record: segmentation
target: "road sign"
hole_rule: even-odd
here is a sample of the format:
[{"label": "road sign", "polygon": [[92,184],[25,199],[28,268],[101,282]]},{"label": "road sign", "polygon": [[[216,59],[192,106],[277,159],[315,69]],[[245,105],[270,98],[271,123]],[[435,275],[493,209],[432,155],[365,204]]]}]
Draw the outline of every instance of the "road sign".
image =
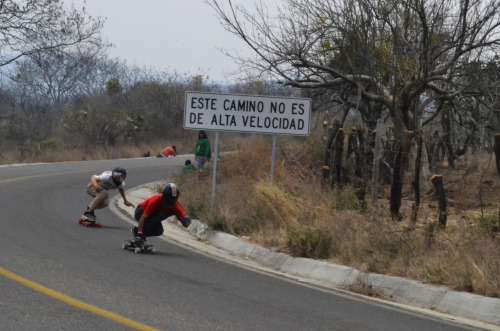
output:
[{"label": "road sign", "polygon": [[184,129],[203,129],[211,131],[225,131],[287,135],[308,136],[310,132],[311,99],[268,96],[259,96],[236,94],[229,94],[194,92],[186,92],[184,120]]}]

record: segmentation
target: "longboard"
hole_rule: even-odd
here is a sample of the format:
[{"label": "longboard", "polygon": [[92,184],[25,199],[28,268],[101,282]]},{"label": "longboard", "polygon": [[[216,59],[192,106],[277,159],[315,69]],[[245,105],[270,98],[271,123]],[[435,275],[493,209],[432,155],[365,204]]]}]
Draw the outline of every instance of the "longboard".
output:
[{"label": "longboard", "polygon": [[155,249],[152,244],[145,243],[142,245],[138,245],[132,240],[127,240],[123,243],[122,248],[128,250],[132,250],[133,249],[135,253],[154,253]]},{"label": "longboard", "polygon": [[83,215],[78,219],[78,223],[81,224],[82,224],[86,227],[97,227],[101,228],[102,227],[102,223],[98,220],[89,218],[84,215]]}]

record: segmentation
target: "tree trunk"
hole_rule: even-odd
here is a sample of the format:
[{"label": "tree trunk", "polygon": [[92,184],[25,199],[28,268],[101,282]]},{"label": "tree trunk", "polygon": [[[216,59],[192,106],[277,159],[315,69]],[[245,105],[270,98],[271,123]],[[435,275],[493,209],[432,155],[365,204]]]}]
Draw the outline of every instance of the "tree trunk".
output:
[{"label": "tree trunk", "polygon": [[[405,157],[405,153],[407,154],[409,151],[414,133],[413,131],[403,131],[403,139],[399,140],[393,168],[393,180],[391,190],[390,204],[391,216],[400,220],[400,211],[402,196],[402,187],[401,176],[403,172],[403,164]],[[408,159],[407,155],[405,159]]]},{"label": "tree trunk", "polygon": [[494,150],[496,158],[497,173],[498,173],[500,177],[500,134],[496,134],[494,137]]},{"label": "tree trunk", "polygon": [[375,140],[374,155],[372,170],[372,192],[371,197],[373,202],[376,202],[378,197],[378,181],[379,169],[380,159],[382,155],[382,134],[383,126],[384,122],[382,118],[379,118],[377,122],[376,133]]},{"label": "tree trunk", "polygon": [[325,157],[323,169],[323,182],[326,187],[328,182],[329,182],[330,170],[331,155],[333,143],[336,134],[339,127],[335,122],[333,126],[333,127],[327,129],[327,138],[325,152]]},{"label": "tree trunk", "polygon": [[446,208],[447,210],[445,191],[443,185],[442,178],[443,180],[443,175],[434,175],[431,179],[431,181],[434,185],[435,188],[438,201],[439,213],[439,226],[442,228],[446,228],[447,214]]},{"label": "tree trunk", "polygon": [[[355,164],[354,177],[351,182],[351,184],[359,201],[361,201],[363,206],[365,206],[366,198],[366,181],[362,174],[363,164],[364,158],[361,151],[362,149],[361,145],[363,140],[358,137],[362,136],[358,133],[360,133],[356,127],[353,127],[348,139],[348,148],[347,155],[354,153],[355,157]],[[348,150],[351,149],[351,152]]]},{"label": "tree trunk", "polygon": [[420,178],[421,162],[422,150],[423,140],[421,135],[419,134],[417,138],[417,153],[415,161],[415,175],[413,184],[415,193],[415,199],[414,203],[412,207],[412,212],[411,221],[414,225],[417,220],[419,207],[420,203]]},{"label": "tree trunk", "polygon": [[396,154],[394,163],[393,172],[393,179],[391,188],[390,203],[390,209],[392,218],[395,219],[400,220],[400,211],[402,195],[401,171],[401,167],[402,157],[403,151],[402,144],[398,142],[397,154]]},{"label": "tree trunk", "polygon": [[[500,177],[500,134],[496,134],[494,137],[494,149],[496,160],[497,172],[499,175]],[[499,210],[499,222],[498,226],[500,229],[500,207]]]},{"label": "tree trunk", "polygon": [[328,182],[330,171],[329,172],[329,167],[331,155],[331,145],[333,141],[334,135],[334,129],[332,128],[328,128],[327,131],[327,139],[325,147],[325,157],[323,169],[323,183],[325,187]]},{"label": "tree trunk", "polygon": [[344,139],[344,135],[343,128],[339,128],[335,137],[334,142],[334,158],[333,162],[334,168],[334,172],[335,176],[333,181],[332,179],[332,188],[336,184],[340,189],[343,185],[342,180],[342,158]]},{"label": "tree trunk", "polygon": [[[429,155],[428,154],[429,160],[429,164],[431,169],[436,169],[440,167],[444,159],[444,155],[448,154],[446,146],[446,140],[449,139],[449,134],[445,133],[439,138],[439,133],[435,130],[431,139],[431,145]],[[454,157],[453,159],[449,162],[453,163]]]},{"label": "tree trunk", "polygon": [[437,161],[436,160],[438,155],[439,149],[439,148],[438,144],[440,139],[439,137],[439,133],[436,129],[429,139],[429,142],[428,147],[429,145],[428,154],[428,158],[429,166],[432,170],[436,168]]},{"label": "tree trunk", "polygon": [[[350,133],[349,138],[350,142],[348,142],[349,146],[352,150],[355,156],[355,169],[354,173],[356,177],[361,178],[362,178],[363,159],[362,154],[362,140],[359,139],[359,132],[357,128],[353,126],[351,134]],[[349,149],[347,153],[349,156]],[[348,160],[347,158],[346,161]]]},{"label": "tree trunk", "polygon": [[353,127],[351,130],[351,132],[348,137],[347,147],[346,156],[346,162],[349,161],[350,158],[357,148],[357,129]]},{"label": "tree trunk", "polygon": [[445,135],[443,144],[446,149],[447,152],[448,166],[453,169],[454,167],[454,162],[456,158],[451,141],[451,130],[450,111],[449,107],[444,107],[442,113],[441,121],[442,123],[442,127]]},{"label": "tree trunk", "polygon": [[402,144],[403,148],[403,156],[402,163],[401,167],[403,172],[407,171],[408,170],[409,160],[410,151],[415,133],[414,131],[405,131],[404,133],[405,139],[404,139]]}]

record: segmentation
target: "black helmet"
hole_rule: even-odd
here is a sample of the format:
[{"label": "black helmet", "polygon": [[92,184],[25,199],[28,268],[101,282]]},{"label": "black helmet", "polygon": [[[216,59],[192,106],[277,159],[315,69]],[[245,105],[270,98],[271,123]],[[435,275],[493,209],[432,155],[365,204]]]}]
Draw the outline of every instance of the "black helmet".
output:
[{"label": "black helmet", "polygon": [[125,180],[126,176],[126,171],[125,169],[120,167],[117,167],[113,169],[112,174],[112,179],[114,183],[118,186]]},{"label": "black helmet", "polygon": [[177,184],[170,183],[166,185],[165,185],[162,191],[162,199],[164,203],[167,208],[174,208],[178,199],[180,192],[176,185]]}]

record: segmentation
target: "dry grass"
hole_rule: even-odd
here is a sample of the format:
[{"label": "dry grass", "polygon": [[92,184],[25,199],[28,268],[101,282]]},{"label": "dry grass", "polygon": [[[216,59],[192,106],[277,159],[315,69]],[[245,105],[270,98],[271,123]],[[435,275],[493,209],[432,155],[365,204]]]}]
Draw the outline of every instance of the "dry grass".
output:
[{"label": "dry grass", "polygon": [[212,177],[206,172],[175,178],[183,190],[182,203],[191,216],[207,221],[213,228],[237,235],[248,237],[250,241],[280,252],[324,260],[353,267],[363,271],[406,277],[492,297],[500,297],[500,261],[497,257],[500,241],[491,236],[491,228],[498,223],[498,213],[500,182],[492,161],[475,157],[458,164],[455,170],[443,168],[444,182],[449,203],[448,224],[444,230],[437,226],[437,203],[432,191],[424,193],[416,225],[410,224],[412,195],[405,195],[401,211],[405,217],[402,222],[392,221],[388,211],[388,201],[381,198],[375,206],[368,201],[365,208],[357,199],[351,188],[329,191],[323,189],[320,180],[321,162],[314,136],[307,139],[285,139],[279,141],[273,185],[270,184],[271,140],[257,136],[234,154],[219,160],[217,167],[217,181],[215,209],[210,209],[211,185]]}]

